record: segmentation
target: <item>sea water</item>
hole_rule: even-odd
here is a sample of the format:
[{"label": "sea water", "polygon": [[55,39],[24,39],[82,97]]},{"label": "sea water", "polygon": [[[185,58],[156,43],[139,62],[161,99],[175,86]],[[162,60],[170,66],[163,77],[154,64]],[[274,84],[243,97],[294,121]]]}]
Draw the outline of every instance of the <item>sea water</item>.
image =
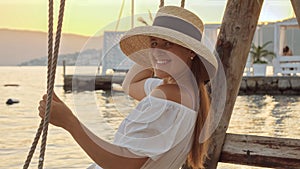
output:
[{"label": "sea water", "polygon": [[[43,94],[46,93],[46,81],[47,67],[0,67],[0,160],[0,168],[22,168],[23,165],[40,121],[37,108]],[[300,96],[295,96],[250,95],[252,96],[238,96],[235,105],[228,131],[230,133],[247,134],[285,138],[300,138]],[[62,89],[63,82],[62,71],[62,67],[57,68],[55,85],[54,89],[57,94],[74,112],[83,123],[98,136],[109,142],[113,139],[114,133],[122,120],[126,115],[134,106],[135,102],[123,94],[110,91],[98,91],[66,93]],[[88,156],[77,144],[67,132],[50,124],[49,128],[44,167],[49,169],[68,168],[74,168],[79,169],[86,168],[93,162]],[[219,163],[218,169],[251,169],[260,167],[254,167]],[[39,150],[40,145],[38,145],[35,155],[34,154],[30,168],[37,168]],[[19,104],[7,105],[5,102],[10,98],[20,100]],[[75,72],[75,67],[67,67],[67,74],[71,74]],[[5,86],[5,84],[17,84],[20,86]]]}]

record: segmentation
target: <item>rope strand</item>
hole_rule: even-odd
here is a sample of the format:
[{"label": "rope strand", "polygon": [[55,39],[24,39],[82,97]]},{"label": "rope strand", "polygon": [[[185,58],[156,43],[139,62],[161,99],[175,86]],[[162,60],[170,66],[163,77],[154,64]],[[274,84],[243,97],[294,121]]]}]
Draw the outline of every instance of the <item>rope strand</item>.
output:
[{"label": "rope strand", "polygon": [[48,12],[49,16],[48,23],[48,61],[47,82],[47,96],[46,109],[45,118],[41,120],[40,124],[35,137],[28,155],[24,165],[22,169],[26,169],[28,168],[35,150],[39,140],[41,133],[43,132],[39,161],[38,168],[41,169],[43,168],[44,156],[46,148],[46,144],[48,127],[49,121],[51,104],[53,92],[55,77],[57,61],[59,49],[63,19],[64,12],[65,0],[61,0],[58,23],[55,42],[54,53],[53,52],[53,0],[49,0],[49,8]]},{"label": "rope strand", "polygon": [[59,12],[59,16],[57,28],[55,43],[54,51],[52,60],[50,82],[49,81],[50,85],[49,88],[47,90],[47,94],[46,111],[44,119],[44,124],[41,146],[38,169],[42,169],[43,167],[44,158],[46,147],[47,136],[48,130],[48,126],[50,118],[50,111],[52,98],[54,85],[55,77],[59,48],[63,19],[64,12],[65,0],[61,0],[60,8]]},{"label": "rope strand", "polygon": [[[163,7],[164,5],[164,0],[160,0],[160,3],[159,8]],[[185,0],[181,0],[181,7],[184,8],[185,6]]]},{"label": "rope strand", "polygon": [[[49,0],[48,3],[48,60],[47,79],[47,89],[49,88],[51,71],[52,64],[53,46],[53,13],[54,9],[53,4],[53,0]],[[27,169],[29,167],[32,157],[34,153],[39,140],[42,132],[43,130],[44,122],[43,118],[41,121],[35,137],[29,152],[27,158],[23,167],[23,169]]]},{"label": "rope strand", "polygon": [[49,0],[48,18],[48,61],[47,78],[47,88],[49,87],[50,77],[52,64],[53,50],[53,13],[54,9],[53,4],[53,0]]},{"label": "rope strand", "polygon": [[26,160],[24,164],[23,169],[27,169],[28,168],[31,161],[33,155],[35,151],[37,145],[40,138],[41,132],[42,134],[43,125],[44,123],[42,119],[41,121],[35,137],[29,152]]},{"label": "rope strand", "polygon": [[164,5],[164,0],[160,0],[160,3],[159,8],[163,7]]},{"label": "rope strand", "polygon": [[181,7],[184,8],[185,4],[185,0],[181,0]]}]

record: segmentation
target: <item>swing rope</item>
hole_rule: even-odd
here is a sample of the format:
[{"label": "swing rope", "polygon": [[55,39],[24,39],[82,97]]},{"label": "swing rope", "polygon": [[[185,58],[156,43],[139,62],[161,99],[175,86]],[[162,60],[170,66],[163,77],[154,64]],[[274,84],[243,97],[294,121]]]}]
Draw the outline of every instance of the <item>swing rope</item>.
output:
[{"label": "swing rope", "polygon": [[160,3],[159,8],[163,7],[164,5],[164,0],[160,0]]},{"label": "swing rope", "polygon": [[54,54],[53,51],[53,0],[49,0],[49,8],[48,33],[48,59],[47,82],[47,97],[46,106],[45,117],[41,121],[35,137],[29,152],[27,158],[23,167],[23,169],[27,169],[28,168],[35,150],[40,137],[41,133],[43,133],[41,146],[39,160],[38,168],[41,169],[43,168],[44,156],[45,154],[47,137],[49,120],[50,116],[50,111],[53,92],[55,77],[59,47],[60,42],[61,34],[63,19],[65,3],[65,0],[61,0],[60,5],[59,15],[57,28],[55,41]]},{"label": "swing rope", "polygon": [[185,4],[185,0],[182,0],[181,3],[181,7],[184,8]]},{"label": "swing rope", "polygon": [[[159,8],[163,7],[164,5],[164,0],[160,0],[160,3]],[[185,4],[185,0],[181,0],[181,7],[184,8]]]}]

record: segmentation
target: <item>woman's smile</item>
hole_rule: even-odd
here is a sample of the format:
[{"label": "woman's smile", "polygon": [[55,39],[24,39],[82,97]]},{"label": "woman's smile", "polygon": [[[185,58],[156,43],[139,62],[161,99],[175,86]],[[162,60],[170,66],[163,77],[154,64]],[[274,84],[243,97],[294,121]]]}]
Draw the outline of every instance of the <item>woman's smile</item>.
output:
[{"label": "woman's smile", "polygon": [[156,59],[156,64],[159,65],[165,65],[169,63],[170,61],[171,63],[171,59]]}]

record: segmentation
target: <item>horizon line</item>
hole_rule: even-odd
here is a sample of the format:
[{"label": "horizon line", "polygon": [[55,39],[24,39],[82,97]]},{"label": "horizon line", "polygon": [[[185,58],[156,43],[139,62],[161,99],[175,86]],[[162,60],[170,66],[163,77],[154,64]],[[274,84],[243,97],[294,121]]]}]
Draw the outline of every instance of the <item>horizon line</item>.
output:
[{"label": "horizon line", "polygon": [[[44,31],[36,29],[31,29],[19,28],[21,29],[17,28],[9,28],[1,27],[0,30],[16,31],[22,32],[21,31],[25,32],[29,32],[42,33],[48,34],[48,32],[46,31]],[[92,36],[84,34],[75,33],[63,32],[62,30],[62,34],[67,35],[72,35],[84,37],[88,38],[92,37]],[[56,33],[57,32],[53,32],[54,36]]]}]

